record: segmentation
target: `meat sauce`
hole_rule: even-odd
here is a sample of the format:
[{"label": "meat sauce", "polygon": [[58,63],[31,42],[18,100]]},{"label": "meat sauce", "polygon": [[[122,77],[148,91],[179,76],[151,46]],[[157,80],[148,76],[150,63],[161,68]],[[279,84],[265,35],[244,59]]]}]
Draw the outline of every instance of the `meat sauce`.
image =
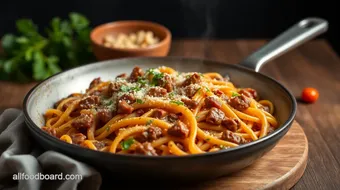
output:
[{"label": "meat sauce", "polygon": [[[149,117],[165,121],[169,124],[169,128],[160,127],[148,122],[145,126],[148,127],[143,131],[133,136],[135,145],[131,150],[134,154],[149,155],[154,156],[159,155],[159,151],[152,146],[152,142],[167,135],[176,139],[183,139],[188,138],[190,133],[188,121],[185,118],[185,114],[163,108],[152,107],[136,109],[136,105],[143,104],[146,99],[164,100],[179,106],[184,106],[191,111],[195,110],[198,106],[206,113],[203,119],[198,121],[214,126],[218,126],[221,132],[217,137],[223,140],[238,144],[243,144],[250,141],[237,134],[241,126],[240,119],[228,117],[222,105],[241,111],[245,111],[250,107],[252,99],[258,100],[259,96],[256,90],[251,88],[243,88],[238,90],[236,95],[228,96],[219,88],[212,90],[213,95],[204,97],[204,101],[200,101],[199,96],[206,89],[202,74],[194,72],[189,74],[184,74],[180,77],[175,77],[169,74],[160,72],[156,69],[152,69],[144,71],[139,67],[135,67],[130,74],[124,73],[120,74],[112,81],[102,88],[96,87],[103,82],[100,77],[94,79],[90,84],[86,92],[90,92],[80,98],[77,108],[71,111],[70,116],[75,117],[71,124],[75,131],[70,134],[73,144],[85,146],[84,141],[87,140],[87,132],[92,126],[96,130],[100,129],[113,119],[118,114],[124,117],[128,116],[135,117]],[[101,150],[107,146],[104,142],[93,140],[93,144],[97,150]],[[42,129],[51,135],[57,137],[57,132],[55,128],[42,127]],[[62,111],[67,110],[75,101],[71,100],[63,104]],[[188,147],[183,143],[175,142],[178,148],[183,151],[186,151]],[[119,129],[105,138],[112,140],[119,134]],[[260,126],[256,123],[251,127],[254,132],[260,131]],[[269,107],[260,105],[259,109],[269,112]],[[229,81],[226,79],[216,76],[214,80],[219,81]],[[56,109],[65,98],[57,102],[54,106]],[[271,125],[268,132],[272,132],[274,129]],[[73,97],[79,97],[79,94],[74,94]]]}]

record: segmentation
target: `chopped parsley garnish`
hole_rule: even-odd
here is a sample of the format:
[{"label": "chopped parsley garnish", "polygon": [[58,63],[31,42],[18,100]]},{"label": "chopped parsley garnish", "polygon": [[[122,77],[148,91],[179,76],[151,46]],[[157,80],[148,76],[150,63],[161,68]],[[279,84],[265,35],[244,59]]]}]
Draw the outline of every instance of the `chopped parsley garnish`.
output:
[{"label": "chopped parsley garnish", "polygon": [[210,138],[208,138],[204,140],[209,141],[210,141]]},{"label": "chopped parsley garnish", "polygon": [[131,89],[127,86],[123,85],[120,87],[120,90],[124,92],[127,92]]},{"label": "chopped parsley garnish", "polygon": [[200,76],[204,78],[204,75],[201,73],[199,73]]},{"label": "chopped parsley garnish", "polygon": [[123,87],[122,85],[120,89],[122,92],[137,91],[141,90],[141,88],[137,86],[135,87],[130,87],[123,85]]},{"label": "chopped parsley garnish", "polygon": [[197,120],[201,117],[198,116],[196,116],[196,120]]},{"label": "chopped parsley garnish", "polygon": [[153,75],[153,77],[150,84],[151,86],[155,86],[157,85],[159,80],[163,79],[164,75],[164,74],[160,72],[156,72],[155,69],[149,69],[148,68],[147,73]]},{"label": "chopped parsley garnish", "polygon": [[171,92],[168,94],[171,99],[174,97],[175,93],[173,92]]},{"label": "chopped parsley garnish", "polygon": [[105,105],[108,106],[112,104],[113,102],[113,100],[111,100],[107,102],[106,101]]},{"label": "chopped parsley garnish", "polygon": [[177,101],[171,100],[170,103],[173,103],[179,105],[183,105],[185,104],[181,101]]},{"label": "chopped parsley garnish", "polygon": [[133,145],[135,140],[132,138],[130,138],[128,139],[124,141],[123,141],[120,143],[123,150],[127,150],[131,147],[132,143]]},{"label": "chopped parsley garnish", "polygon": [[153,120],[148,120],[146,123],[146,125],[148,125],[152,124]]},{"label": "chopped parsley garnish", "polygon": [[106,129],[106,131],[109,131],[110,130],[110,126],[107,126]]},{"label": "chopped parsley garnish", "polygon": [[236,97],[241,95],[236,92],[232,92],[232,97]]},{"label": "chopped parsley garnish", "polygon": [[136,99],[136,101],[138,104],[142,104],[143,102],[143,100],[141,99]]},{"label": "chopped parsley garnish", "polygon": [[138,77],[137,81],[140,85],[144,85],[147,84],[147,80],[143,79],[142,77]]},{"label": "chopped parsley garnish", "polygon": [[133,91],[137,91],[141,90],[141,88],[137,86],[130,89]]},{"label": "chopped parsley garnish", "polygon": [[223,145],[218,146],[221,148],[219,149],[225,149],[227,148]]},{"label": "chopped parsley garnish", "polygon": [[190,75],[186,75],[185,79],[186,78],[188,79],[192,76]]},{"label": "chopped parsley garnish", "polygon": [[207,87],[205,87],[207,92],[210,92],[210,89]]}]

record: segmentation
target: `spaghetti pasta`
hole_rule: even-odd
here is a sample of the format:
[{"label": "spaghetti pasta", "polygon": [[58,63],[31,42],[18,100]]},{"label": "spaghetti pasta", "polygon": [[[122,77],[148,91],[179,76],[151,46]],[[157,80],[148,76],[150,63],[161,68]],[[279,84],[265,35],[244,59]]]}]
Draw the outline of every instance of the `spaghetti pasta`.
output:
[{"label": "spaghetti pasta", "polygon": [[102,81],[100,77],[94,79],[84,93],[74,93],[69,96],[58,101],[54,107],[45,112],[45,125],[41,128],[51,135],[67,143],[98,151],[109,152],[113,154],[141,154],[151,156],[162,156],[167,155],[182,156],[217,151],[234,147],[257,140],[266,136],[278,127],[278,122],[274,115],[274,105],[270,100],[260,99],[255,89],[235,87],[233,83],[227,78],[218,73],[181,72],[169,67],[162,66],[157,68],[152,68],[145,71],[136,66],[129,75],[123,73],[112,80]]}]

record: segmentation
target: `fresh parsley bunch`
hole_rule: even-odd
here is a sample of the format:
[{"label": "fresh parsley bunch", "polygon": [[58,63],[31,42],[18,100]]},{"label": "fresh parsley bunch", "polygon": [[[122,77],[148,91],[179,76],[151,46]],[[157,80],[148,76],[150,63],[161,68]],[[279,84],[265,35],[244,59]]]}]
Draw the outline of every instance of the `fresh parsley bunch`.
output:
[{"label": "fresh parsley bunch", "polygon": [[63,70],[71,68],[88,62],[94,60],[90,44],[90,39],[89,35],[91,30],[88,19],[84,16],[78,13],[73,12],[69,14],[68,19],[63,20],[58,17],[52,19],[49,26],[44,30],[45,36],[39,33],[37,26],[29,19],[21,19],[16,21],[16,28],[19,35],[9,34],[4,35],[1,41],[4,52],[0,59],[0,80],[9,80],[21,82],[38,81],[42,80]]}]

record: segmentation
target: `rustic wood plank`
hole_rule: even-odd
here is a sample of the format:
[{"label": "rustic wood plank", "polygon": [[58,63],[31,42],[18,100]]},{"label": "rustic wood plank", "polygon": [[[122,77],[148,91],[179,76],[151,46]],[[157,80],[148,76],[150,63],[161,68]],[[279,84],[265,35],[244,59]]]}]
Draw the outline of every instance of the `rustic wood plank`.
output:
[{"label": "rustic wood plank", "polygon": [[[245,190],[258,189],[289,189],[299,180],[307,164],[308,147],[308,143],[304,132],[300,125],[295,122],[287,134],[277,145],[277,146],[260,159],[250,166],[241,171],[227,177],[223,177],[219,179],[202,183],[195,186],[190,187],[190,189],[214,190],[217,189],[241,189]],[[271,166],[276,163],[278,164],[274,167]]]}]

